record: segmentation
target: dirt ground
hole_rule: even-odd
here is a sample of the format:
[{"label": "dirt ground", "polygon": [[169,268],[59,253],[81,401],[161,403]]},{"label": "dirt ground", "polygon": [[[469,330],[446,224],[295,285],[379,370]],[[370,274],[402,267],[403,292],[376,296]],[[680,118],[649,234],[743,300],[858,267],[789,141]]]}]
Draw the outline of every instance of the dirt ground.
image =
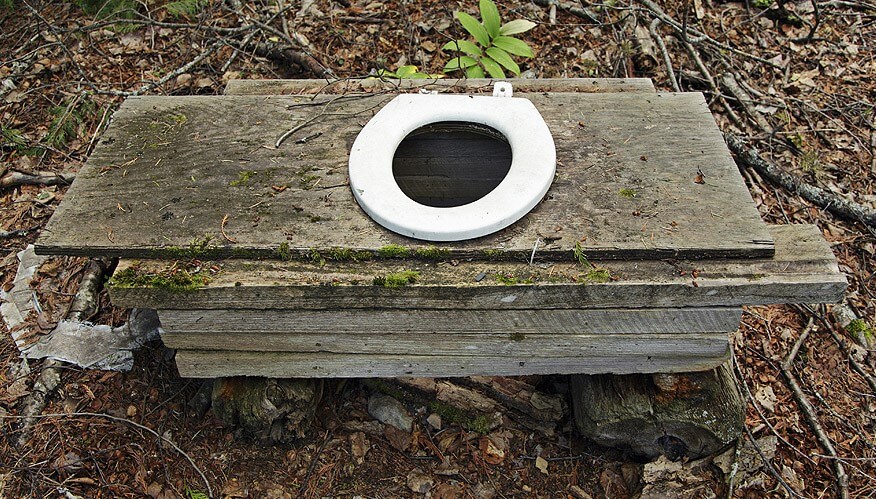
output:
[{"label": "dirt ground", "polygon": [[[399,452],[367,415],[369,388],[357,380],[329,382],[313,427],[297,442],[267,445],[234,432],[196,402],[203,383],[178,376],[171,353],[156,341],[137,352],[131,372],[101,372],[59,365],[60,383],[25,433],[20,417],[47,363],[22,361],[7,329],[0,338],[0,497],[232,497],[409,497],[426,482],[430,497],[527,497],[734,496],[867,497],[876,495],[876,402],[873,343],[861,342],[835,316],[836,307],[772,306],[749,308],[732,340],[736,375],[748,404],[745,433],[739,443],[740,465],[734,472],[711,460],[683,465],[640,462],[577,437],[567,416],[552,434],[531,430],[511,419],[487,436],[504,450],[501,460],[484,452],[481,435],[452,423],[437,431],[419,418],[411,444]],[[1,0],[0,5],[0,200],[3,287],[7,290],[16,273],[16,253],[34,241],[66,192],[56,175],[76,172],[87,158],[113,109],[131,92],[172,95],[219,94],[230,78],[354,78],[412,63],[424,72],[439,73],[449,58],[439,47],[464,33],[452,16],[457,9],[476,14],[475,2],[331,0],[190,1],[134,0],[59,2],[32,0]],[[651,77],[661,91],[672,91],[666,60],[670,60],[679,90],[705,92],[718,123],[804,183],[820,187],[835,197],[873,207],[876,169],[876,4],[860,0],[711,2],[605,0],[597,3],[498,2],[503,19],[529,19],[538,25],[520,37],[532,46],[536,57],[520,62],[526,77]],[[739,167],[766,222],[818,224],[850,282],[844,309],[858,317],[857,330],[868,330],[875,318],[873,272],[876,237],[864,220],[847,220],[766,179],[748,166]],[[88,261],[80,258],[52,258],[39,269],[35,283],[42,312],[28,319],[33,335],[47,331],[64,316]],[[806,336],[790,368],[813,410],[807,415],[780,366],[804,331]],[[92,321],[119,326],[127,319],[126,311],[113,309],[104,293]],[[567,381],[561,376],[536,380],[544,391],[566,394]],[[832,450],[816,439],[816,427],[829,440]],[[111,15],[102,5],[125,7]]]}]

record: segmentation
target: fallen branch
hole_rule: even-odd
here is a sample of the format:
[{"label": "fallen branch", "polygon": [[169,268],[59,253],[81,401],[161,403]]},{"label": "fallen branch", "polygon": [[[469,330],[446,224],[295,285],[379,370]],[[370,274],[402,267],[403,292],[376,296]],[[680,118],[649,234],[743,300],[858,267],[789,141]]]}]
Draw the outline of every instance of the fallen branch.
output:
[{"label": "fallen branch", "polygon": [[727,72],[721,76],[721,84],[740,104],[747,115],[752,118],[758,126],[766,132],[769,132],[772,128],[767,120],[755,109],[755,105],[750,96],[740,85],[735,76],[731,73]]},{"label": "fallen branch", "polygon": [[[22,411],[22,422],[17,442],[18,446],[26,446],[34,420],[45,407],[47,399],[54,393],[60,383],[60,371],[65,363],[48,358],[42,361],[42,369],[39,377],[34,383],[32,390],[25,400]],[[98,296],[103,286],[103,279],[112,264],[109,260],[101,259],[95,259],[90,262],[84,273],[78,290],[65,314],[66,318],[73,320],[81,320],[84,313],[98,310],[99,304]]]},{"label": "fallen branch", "polygon": [[756,148],[747,146],[742,139],[728,133],[724,133],[725,140],[739,162],[749,166],[772,182],[789,191],[794,193],[842,218],[863,223],[870,228],[876,228],[876,210],[852,201],[845,200],[830,192],[818,187],[807,184],[800,179],[761,157]]},{"label": "fallen branch", "polygon": [[[256,55],[267,58],[276,62],[290,64],[294,64],[301,67],[310,72],[318,77],[331,76],[331,71],[320,63],[314,58],[304,52],[296,50],[288,46],[274,46],[263,43],[258,44],[254,44],[250,47]],[[247,46],[242,48],[246,50]]]},{"label": "fallen branch", "polygon": [[657,28],[662,21],[659,17],[655,17],[649,25],[649,31],[661,52],[664,63],[667,69],[667,75],[674,92],[681,92],[680,88],[673,69],[671,58],[665,44],[663,38],[657,30]]},{"label": "fallen branch", "polygon": [[820,424],[815,409],[801,388],[791,368],[794,360],[801,346],[813,329],[814,318],[810,317],[809,322],[787,356],[780,365],[781,371],[793,393],[795,400],[802,410],[817,439],[822,446],[833,459],[832,464],[836,477],[837,495],[843,499],[848,499],[848,477],[832,443]]},{"label": "fallen branch", "polygon": [[25,236],[31,232],[40,228],[40,225],[35,226],[23,229],[16,229],[8,231],[0,231],[0,240],[3,240],[17,237],[21,237]]},{"label": "fallen branch", "polygon": [[52,172],[45,172],[41,171],[30,173],[26,173],[12,170],[6,173],[0,178],[0,188],[15,187],[25,185],[69,185],[75,178],[75,174],[59,174]]}]

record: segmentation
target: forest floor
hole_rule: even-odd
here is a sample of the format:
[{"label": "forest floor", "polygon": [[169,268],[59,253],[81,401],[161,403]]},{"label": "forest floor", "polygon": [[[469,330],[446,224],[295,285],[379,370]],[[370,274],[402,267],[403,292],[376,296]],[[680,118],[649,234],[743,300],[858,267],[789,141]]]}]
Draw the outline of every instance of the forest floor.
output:
[{"label": "forest floor", "polygon": [[[368,387],[356,380],[329,384],[313,427],[302,440],[269,446],[239,435],[190,404],[202,387],[199,381],[178,377],[171,353],[156,341],[137,352],[131,372],[104,372],[57,365],[61,380],[26,433],[18,417],[48,363],[22,361],[7,329],[0,342],[0,497],[200,497],[209,492],[226,497],[412,496],[425,482],[432,497],[630,497],[643,493],[661,496],[655,476],[678,485],[672,495],[758,497],[876,496],[876,402],[873,343],[859,342],[831,307],[768,306],[746,309],[741,329],[732,337],[735,372],[747,402],[746,433],[739,444],[752,456],[736,473],[710,460],[677,468],[667,462],[643,463],[578,439],[568,418],[548,433],[529,430],[511,420],[488,436],[504,449],[502,459],[486,455],[479,435],[452,423],[433,435],[446,461],[438,462],[419,437],[402,452],[373,425],[367,410]],[[7,0],[0,2],[0,211],[2,284],[7,290],[15,276],[18,252],[34,241],[66,192],[58,174],[74,174],[85,161],[115,107],[131,92],[168,95],[219,94],[231,78],[355,78],[409,64],[438,74],[450,57],[439,49],[448,40],[464,36],[452,13],[459,9],[476,14],[475,2],[328,0],[196,1],[131,0],[66,2]],[[876,4],[863,0],[711,2],[605,0],[601,3],[500,2],[504,19],[526,18],[538,25],[523,36],[537,54],[521,65],[527,77],[651,77],[660,91],[703,91],[719,124],[805,184],[817,186],[835,197],[873,207],[876,175]],[[858,317],[859,331],[876,320],[873,276],[876,236],[864,219],[848,220],[808,201],[741,164],[740,169],[763,217],[769,224],[810,223],[819,225],[849,282],[844,311]],[[35,275],[42,312],[32,321],[37,333],[48,330],[64,316],[88,260],[52,257]],[[807,334],[790,369],[815,411],[805,413],[780,367],[804,330]],[[112,308],[104,292],[90,321],[120,326],[128,312]],[[108,18],[88,6],[107,3],[130,8]],[[545,377],[540,388],[563,394],[564,377]],[[833,449],[816,438],[817,427]]]}]

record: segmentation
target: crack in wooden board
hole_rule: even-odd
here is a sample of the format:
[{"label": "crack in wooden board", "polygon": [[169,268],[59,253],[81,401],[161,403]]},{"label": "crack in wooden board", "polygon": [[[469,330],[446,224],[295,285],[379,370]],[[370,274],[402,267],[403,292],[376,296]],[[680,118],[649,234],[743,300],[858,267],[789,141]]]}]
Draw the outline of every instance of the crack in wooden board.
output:
[{"label": "crack in wooden board", "polygon": [[[133,97],[125,101],[36,244],[38,253],[138,258],[179,256],[179,251],[194,245],[208,247],[212,257],[276,257],[280,244],[304,252],[314,249],[347,248],[374,251],[390,243],[415,248],[431,245],[389,232],[371,220],[357,205],[347,184],[347,153],[360,128],[393,94],[332,96],[227,96]],[[545,118],[557,145],[557,177],[543,201],[522,219],[504,230],[475,240],[437,244],[455,258],[482,258],[485,249],[527,254],[540,239],[539,255],[554,260],[571,259],[574,246],[579,243],[588,258],[621,259],[767,257],[774,253],[773,242],[752,201],[701,94],[585,93],[526,94]],[[314,119],[276,150],[272,144],[285,130]],[[695,183],[700,170],[706,183]]]}]

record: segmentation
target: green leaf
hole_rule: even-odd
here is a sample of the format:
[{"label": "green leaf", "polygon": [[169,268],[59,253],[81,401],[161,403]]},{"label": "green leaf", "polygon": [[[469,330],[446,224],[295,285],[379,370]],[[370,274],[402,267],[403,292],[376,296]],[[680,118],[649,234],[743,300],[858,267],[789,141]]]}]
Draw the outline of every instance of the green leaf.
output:
[{"label": "green leaf", "polygon": [[480,56],[482,53],[481,49],[473,42],[466,40],[456,40],[447,43],[440,49],[444,51],[461,51],[469,55]]},{"label": "green leaf", "polygon": [[454,15],[462,25],[464,29],[476,39],[478,43],[484,46],[488,46],[490,41],[490,36],[482,24],[473,17],[465,12],[458,11],[454,13]]},{"label": "green leaf", "polygon": [[467,78],[485,78],[485,74],[483,69],[478,65],[467,68],[465,73]]},{"label": "green leaf", "polygon": [[534,53],[527,43],[515,38],[508,36],[501,36],[494,38],[492,42],[493,46],[497,47],[511,54],[530,58],[534,57]]},{"label": "green leaf", "polygon": [[461,56],[459,57],[455,57],[448,62],[445,66],[443,70],[444,72],[448,72],[462,68],[466,68],[477,64],[477,60],[471,57],[467,56]]},{"label": "green leaf", "polygon": [[536,26],[536,24],[530,21],[523,19],[516,19],[518,20],[513,20],[501,26],[499,33],[502,35],[512,35],[527,32]]},{"label": "green leaf", "polygon": [[479,4],[479,8],[483,24],[490,37],[493,38],[499,35],[501,21],[499,12],[494,2],[490,0],[480,0]]},{"label": "green leaf", "polygon": [[505,78],[505,75],[500,65],[495,61],[488,57],[483,57],[479,60],[488,73],[489,73],[491,77],[496,78]]},{"label": "green leaf", "polygon": [[400,67],[395,71],[396,75],[398,79],[408,78],[412,75],[417,72],[417,67],[412,65],[406,65]]},{"label": "green leaf", "polygon": [[428,79],[429,75],[424,73],[416,72],[411,74],[408,78],[413,79]]},{"label": "green leaf", "polygon": [[486,50],[487,55],[514,74],[520,76],[520,68],[513,60],[509,54],[503,50],[497,47],[491,47]]}]

